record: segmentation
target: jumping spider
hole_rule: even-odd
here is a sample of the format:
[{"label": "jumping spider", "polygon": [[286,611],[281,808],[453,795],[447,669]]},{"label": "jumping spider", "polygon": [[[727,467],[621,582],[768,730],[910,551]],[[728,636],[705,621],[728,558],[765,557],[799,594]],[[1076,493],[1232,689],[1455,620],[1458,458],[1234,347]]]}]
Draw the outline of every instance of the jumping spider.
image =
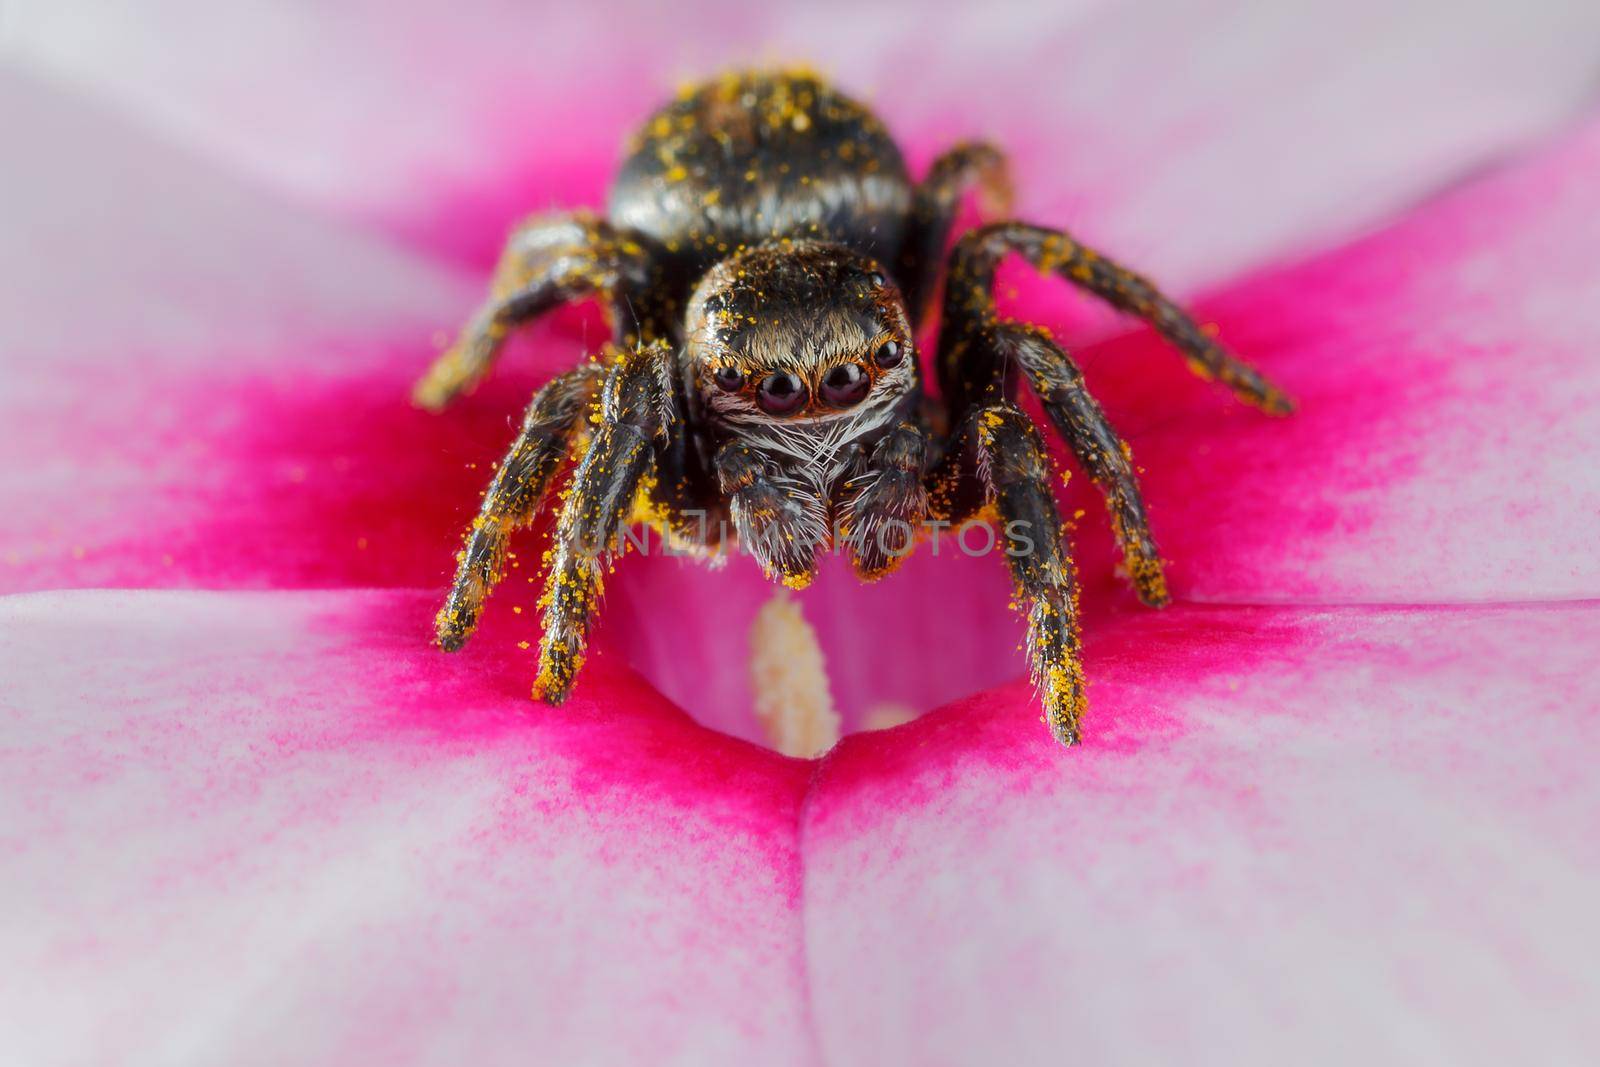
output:
[{"label": "jumping spider", "polygon": [[[1229,353],[1148,281],[1056,231],[1012,220],[983,224],[945,250],[960,197],[972,189],[1003,210],[1009,195],[1004,156],[987,143],[960,144],[936,159],[922,182],[912,182],[897,146],[874,114],[807,73],[739,73],[689,89],[651,118],[633,140],[603,217],[580,212],[531,219],[514,230],[495,273],[491,298],[415,388],[418,404],[436,410],[482,379],[510,330],[564,303],[596,295],[608,304],[616,336],[602,357],[557,376],[537,392],[467,534],[453,586],[437,619],[437,642],[451,652],[464,644],[504,566],[509,532],[535,517],[564,458],[577,460],[549,556],[535,695],[555,705],[570,693],[600,599],[603,563],[621,528],[649,515],[709,550],[726,520],[770,576],[798,588],[813,577],[816,552],[842,538],[858,574],[869,581],[890,572],[899,558],[887,528],[994,514],[1033,547],[1007,555],[1017,601],[1028,611],[1028,658],[1053,735],[1065,745],[1077,741],[1084,699],[1074,580],[1042,437],[1014,400],[1023,380],[1104,495],[1131,581],[1143,603],[1160,607],[1169,597],[1128,450],[1089,392],[1074,361],[1043,329],[999,317],[992,292],[997,263],[1012,252],[1150,324],[1185,355],[1192,369],[1270,413],[1289,412],[1287,396]],[[914,335],[944,265],[945,289],[935,368],[940,399],[925,394]]]}]

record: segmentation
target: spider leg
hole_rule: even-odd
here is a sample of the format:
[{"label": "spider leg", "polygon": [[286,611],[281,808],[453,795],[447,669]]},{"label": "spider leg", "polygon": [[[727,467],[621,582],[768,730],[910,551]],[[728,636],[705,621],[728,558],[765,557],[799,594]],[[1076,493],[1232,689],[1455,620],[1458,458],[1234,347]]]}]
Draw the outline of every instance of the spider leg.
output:
[{"label": "spider leg", "polygon": [[[1193,372],[1226,385],[1238,398],[1274,414],[1286,414],[1293,409],[1290,399],[1256,370],[1229,353],[1212,338],[1203,327],[1144,278],[1085,247],[1066,234],[1015,221],[988,224],[962,237],[953,251],[946,287],[940,358],[953,359],[969,336],[986,330],[997,319],[992,291],[996,265],[1007,252],[1016,252],[1040,270],[1055,273],[1124,312],[1146,320],[1185,355]],[[954,366],[941,366],[942,379],[955,370]]]},{"label": "spider leg", "polygon": [[577,422],[587,408],[604,370],[599,363],[589,362],[552,380],[537,392],[528,406],[519,434],[500,463],[478,513],[469,528],[450,592],[436,619],[437,641],[445,651],[459,651],[476,627],[485,601],[501,577],[511,531],[531,520],[543,500],[548,485],[566,454]]},{"label": "spider leg", "polygon": [[541,603],[544,627],[534,696],[556,705],[566,700],[580,666],[603,588],[602,567],[655,469],[655,446],[665,441],[676,418],[672,395],[672,350],[663,342],[622,349],[607,372],[601,395],[600,422],[574,475],[562,507]]},{"label": "spider leg", "polygon": [[1013,194],[1006,159],[998,147],[982,142],[960,142],[934,160],[925,178],[915,187],[908,233],[902,253],[902,274],[906,299],[913,323],[920,322],[925,316],[937,279],[937,270],[944,261],[945,247],[963,195],[976,186],[986,214],[998,215],[1008,212]]},{"label": "spider leg", "polygon": [[1041,327],[998,319],[985,310],[986,319],[975,324],[963,319],[951,347],[940,354],[954,369],[945,390],[956,395],[958,412],[970,406],[1009,402],[1015,396],[1015,371],[1020,368],[1055,428],[1104,496],[1112,525],[1124,557],[1126,571],[1142,602],[1151,606],[1164,606],[1170,599],[1157,546],[1152,535],[1130,451],[1086,387],[1080,369]]},{"label": "spider leg", "polygon": [[1127,572],[1141,601],[1152,607],[1164,606],[1170,599],[1159,554],[1152,536],[1130,451],[1086,387],[1080,370],[1067,353],[1039,327],[1003,321],[993,329],[995,347],[1021,367],[1050,420],[1104,496],[1113,528],[1123,553]]},{"label": "spider leg", "polygon": [[[992,502],[1003,525],[1006,556],[1018,605],[1025,606],[1028,616],[1027,652],[1033,681],[1039,688],[1047,722],[1055,738],[1066,746],[1077,742],[1085,703],[1085,684],[1077,615],[1077,589],[1074,570],[1052,486],[1051,463],[1036,429],[1027,415],[1009,401],[973,408],[963,421],[945,457],[929,477],[937,510],[957,527],[977,513],[980,502]],[[972,481],[974,469],[980,494],[963,493],[961,483]],[[948,502],[965,499],[951,512]]]},{"label": "spider leg", "polygon": [[413,400],[421,407],[440,410],[460,394],[472,388],[487,374],[501,346],[513,328],[563,304],[599,293],[609,299],[618,341],[639,330],[633,296],[645,292],[649,276],[649,255],[639,242],[592,214],[582,212],[531,219],[518,227],[508,241],[493,275],[490,297],[462,330],[456,342],[438,357],[413,390]]},{"label": "spider leg", "polygon": [[751,446],[736,439],[721,447],[713,461],[722,493],[728,499],[733,523],[741,546],[754,555],[769,578],[776,578],[792,589],[804,588],[815,577],[815,551],[828,541],[827,506],[808,486],[782,475],[772,462]]},{"label": "spider leg", "polygon": [[928,513],[928,499],[924,478],[928,444],[922,427],[906,422],[883,437],[874,447],[864,471],[846,481],[841,530],[851,546],[852,563],[857,575],[868,582],[883,577],[895,569],[910,550],[919,527]]}]

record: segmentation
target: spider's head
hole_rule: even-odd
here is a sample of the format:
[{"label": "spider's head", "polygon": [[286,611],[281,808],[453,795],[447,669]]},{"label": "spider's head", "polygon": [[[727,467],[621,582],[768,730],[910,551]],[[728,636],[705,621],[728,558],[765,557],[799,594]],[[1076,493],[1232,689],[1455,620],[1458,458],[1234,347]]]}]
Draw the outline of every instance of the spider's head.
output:
[{"label": "spider's head", "polygon": [[724,424],[828,427],[849,420],[865,429],[885,421],[917,383],[910,323],[902,295],[874,261],[841,246],[810,241],[779,241],[738,253],[711,270],[696,289],[688,308],[687,336],[695,387],[707,409]]}]

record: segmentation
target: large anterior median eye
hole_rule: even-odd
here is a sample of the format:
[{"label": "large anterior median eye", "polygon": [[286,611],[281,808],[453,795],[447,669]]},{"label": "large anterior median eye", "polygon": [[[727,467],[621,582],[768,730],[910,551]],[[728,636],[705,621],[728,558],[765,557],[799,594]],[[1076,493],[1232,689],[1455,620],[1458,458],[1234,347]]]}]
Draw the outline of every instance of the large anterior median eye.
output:
[{"label": "large anterior median eye", "polygon": [[804,404],[806,397],[805,383],[796,374],[784,371],[775,371],[762,380],[757,389],[757,403],[762,410],[770,414],[784,414],[794,411]]},{"label": "large anterior median eye", "polygon": [[824,378],[821,387],[822,398],[829,404],[838,407],[851,406],[861,401],[869,390],[871,382],[863,367],[855,363],[846,363],[832,368]]}]

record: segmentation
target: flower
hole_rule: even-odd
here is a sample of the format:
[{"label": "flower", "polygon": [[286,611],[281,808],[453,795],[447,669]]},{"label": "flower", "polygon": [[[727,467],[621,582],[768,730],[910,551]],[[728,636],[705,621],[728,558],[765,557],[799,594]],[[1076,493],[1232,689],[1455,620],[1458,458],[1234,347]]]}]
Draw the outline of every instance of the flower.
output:
[{"label": "flower", "polygon": [[[44,13],[18,18],[3,100],[11,146],[0,270],[0,561],[0,849],[4,849],[0,1048],[12,1063],[293,1063],[1575,1061],[1597,1043],[1597,707],[1600,341],[1600,123],[1583,115],[1600,15],[1556,10],[1321,13],[1110,11],[1022,27],[1000,13],[918,12],[921,31],[849,7],[778,16],[718,6],[627,17],[541,11],[523,20],[455,5],[435,15],[281,9]],[[531,331],[488,387],[442,418],[405,406],[407,383],[477,294],[484,259],[514,212],[598,200],[616,142],[673,73],[745,58],[764,42],[809,55],[870,96],[920,154],[979,127],[1017,150],[1023,214],[1062,224],[1189,291],[1233,345],[1294,390],[1301,413],[1270,422],[1194,383],[1148,333],[1073,314],[1066,293],[1018,274],[1013,305],[1075,342],[1093,386],[1134,447],[1179,601],[1163,613],[1138,609],[1116,581],[1098,502],[1073,479],[1092,704],[1084,746],[1062,752],[1037,721],[997,560],[922,556],[872,588],[828,574],[803,596],[848,720],[887,697],[938,708],[899,729],[850,735],[821,761],[790,760],[761,747],[729,646],[769,591],[737,565],[717,575],[658,558],[620,563],[600,651],[562,709],[527,702],[533,595],[512,579],[471,650],[445,658],[424,643],[459,527],[530,386],[601,337],[594,317],[577,311]]]}]

